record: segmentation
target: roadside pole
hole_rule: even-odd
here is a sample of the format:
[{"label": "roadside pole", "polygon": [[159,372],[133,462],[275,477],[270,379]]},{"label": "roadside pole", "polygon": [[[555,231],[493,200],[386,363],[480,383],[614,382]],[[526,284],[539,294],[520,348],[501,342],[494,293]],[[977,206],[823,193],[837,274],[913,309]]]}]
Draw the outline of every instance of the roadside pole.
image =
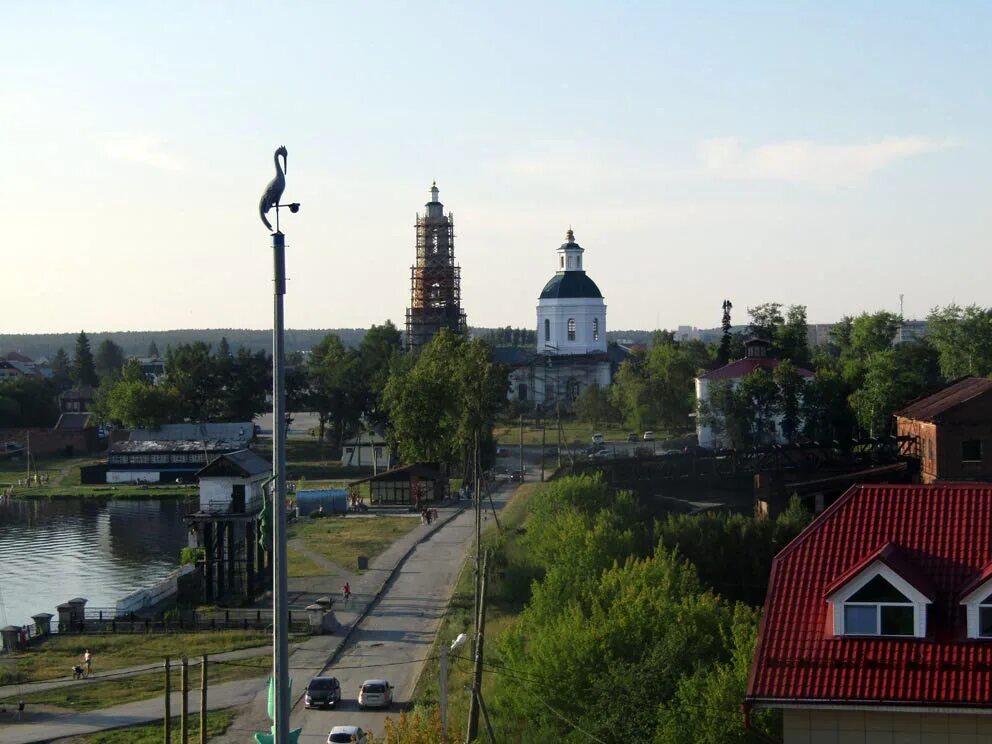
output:
[{"label": "roadside pole", "polygon": [[208,657],[205,653],[201,659],[201,677],[200,700],[200,718],[199,725],[200,729],[199,744],[207,744],[207,699],[208,677]]},{"label": "roadside pole", "polygon": [[180,730],[180,738],[181,744],[188,744],[188,665],[188,661],[187,657],[183,656],[181,662],[181,707]]},{"label": "roadside pole", "polygon": [[485,617],[488,551],[483,557],[479,611],[477,618],[475,651],[472,692],[471,693],[466,744],[469,744],[477,738],[481,695]]},{"label": "roadside pole", "polygon": [[448,693],[448,645],[442,641],[440,646],[439,667],[439,706],[441,722],[442,736],[442,744],[448,744],[447,723]]},{"label": "roadside pole", "polygon": [[171,744],[171,700],[170,659],[167,655],[164,662],[165,682],[164,717],[163,734],[164,744]]},{"label": "roadside pole", "polygon": [[520,415],[519,434],[519,469],[521,481],[523,483],[524,475],[523,450],[523,414]]},{"label": "roadside pole", "polygon": [[541,474],[540,479],[543,483],[545,479],[545,455],[546,433],[546,427],[542,418],[542,432],[541,455]]}]

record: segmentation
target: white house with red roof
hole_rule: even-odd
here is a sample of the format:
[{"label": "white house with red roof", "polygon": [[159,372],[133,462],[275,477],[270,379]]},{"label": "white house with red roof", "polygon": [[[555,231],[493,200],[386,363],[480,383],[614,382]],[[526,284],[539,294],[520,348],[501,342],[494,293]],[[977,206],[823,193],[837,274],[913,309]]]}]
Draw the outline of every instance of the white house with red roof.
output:
[{"label": "white house with red roof", "polygon": [[[717,381],[728,381],[735,387],[745,378],[760,369],[772,372],[782,362],[769,355],[770,342],[760,338],[752,338],[745,342],[745,357],[700,375],[695,381],[697,406],[697,413],[701,403],[710,401],[711,385]],[[697,415],[697,434],[698,444],[703,447],[716,448],[727,446],[727,442],[720,432],[716,431]],[[774,435],[774,442],[783,443],[787,440],[782,433],[782,416],[773,418],[774,432],[768,432]],[[804,379],[811,379],[815,373],[802,368],[797,368],[797,373]]]},{"label": "white house with red roof", "polygon": [[754,708],[774,708],[783,711],[784,744],[843,743],[878,744],[975,744],[992,741],[992,485],[955,483],[943,485],[864,485],[852,487],[782,551],[774,560],[744,706],[746,725]]}]

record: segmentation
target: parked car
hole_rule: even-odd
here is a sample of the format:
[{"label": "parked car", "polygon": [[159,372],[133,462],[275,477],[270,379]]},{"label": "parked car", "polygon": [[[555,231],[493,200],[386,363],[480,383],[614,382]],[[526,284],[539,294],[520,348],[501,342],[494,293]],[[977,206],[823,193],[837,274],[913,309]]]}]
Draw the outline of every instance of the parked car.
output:
[{"label": "parked car", "polygon": [[595,445],[600,445],[604,443],[604,435],[601,433],[594,433],[592,436],[592,443]]},{"label": "parked car", "polygon": [[508,449],[501,447],[497,447],[496,452],[496,457],[505,457],[509,455]]},{"label": "parked car", "polygon": [[392,704],[393,688],[386,680],[367,680],[363,682],[360,688],[358,698],[358,704],[360,708],[371,707],[378,707],[387,708]]},{"label": "parked car", "polygon": [[655,431],[645,431],[643,435],[643,441],[655,441]]},{"label": "parked car", "polygon": [[356,726],[345,725],[343,726],[336,726],[332,728],[327,737],[326,744],[367,744],[367,735],[361,728]]},{"label": "parked car", "polygon": [[335,706],[341,702],[341,690],[339,682],[335,677],[325,676],[316,676],[310,680],[305,690],[304,702],[306,708]]},{"label": "parked car", "polygon": [[589,455],[589,459],[598,460],[603,459],[607,459],[611,456],[610,450],[603,448],[594,452]]},{"label": "parked car", "polygon": [[627,434],[626,442],[636,442],[638,441],[638,437],[636,432],[631,432]]}]

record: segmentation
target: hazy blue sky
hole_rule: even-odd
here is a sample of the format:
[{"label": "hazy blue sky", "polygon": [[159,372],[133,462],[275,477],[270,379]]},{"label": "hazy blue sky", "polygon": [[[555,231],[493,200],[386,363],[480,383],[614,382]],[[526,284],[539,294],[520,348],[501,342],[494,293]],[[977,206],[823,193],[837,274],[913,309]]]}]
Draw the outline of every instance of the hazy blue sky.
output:
[{"label": "hazy blue sky", "polygon": [[5,242],[0,299],[0,329],[11,332],[270,326],[270,240],[256,213],[257,200],[273,171],[270,153],[280,143],[289,147],[288,198],[304,202],[301,213],[287,220],[289,288],[286,322],[293,327],[364,326],[390,318],[402,325],[414,252],[413,221],[434,178],[455,218],[464,305],[471,325],[534,325],[536,296],[554,270],[554,253],[570,223],[586,252],[586,266],[608,300],[610,329],[717,325],[725,296],[735,302],[735,321],[745,320],[744,307],[771,300],[808,304],[810,321],[826,322],[863,309],[896,308],[903,292],[909,317],[948,302],[991,304],[992,3],[662,3],[658,2],[140,3],[6,3],[0,37],[0,208]]}]

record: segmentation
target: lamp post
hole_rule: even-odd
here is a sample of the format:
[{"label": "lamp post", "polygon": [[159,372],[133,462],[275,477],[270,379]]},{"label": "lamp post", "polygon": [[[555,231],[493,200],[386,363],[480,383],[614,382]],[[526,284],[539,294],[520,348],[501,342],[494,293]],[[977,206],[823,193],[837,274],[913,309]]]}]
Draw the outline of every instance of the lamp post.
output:
[{"label": "lamp post", "polygon": [[[288,207],[293,214],[299,211],[300,204],[278,204],[284,190],[287,152],[285,147],[279,147],[274,156],[276,175],[266,188],[259,205],[259,216],[268,229],[273,228],[265,216],[272,207],[276,209],[276,229],[271,233],[274,265],[273,380],[273,458],[274,492],[273,529],[273,694],[275,705],[271,704],[273,721],[273,741],[277,744],[290,744],[290,681],[288,663],[288,625],[286,506],[286,464],[285,441],[287,433],[285,422],[285,363],[284,338],[285,252],[285,237],[279,226],[279,208]],[[281,169],[279,162],[280,155],[283,160]]]}]

